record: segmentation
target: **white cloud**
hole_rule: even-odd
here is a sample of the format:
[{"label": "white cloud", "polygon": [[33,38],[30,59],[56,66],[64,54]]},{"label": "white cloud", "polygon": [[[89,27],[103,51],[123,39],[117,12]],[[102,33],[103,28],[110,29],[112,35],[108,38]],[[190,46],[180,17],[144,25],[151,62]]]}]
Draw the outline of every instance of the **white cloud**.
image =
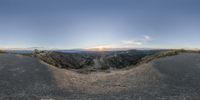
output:
[{"label": "white cloud", "polygon": [[147,35],[144,35],[145,40],[151,40],[151,37]]},{"label": "white cloud", "polygon": [[141,47],[139,46],[143,45],[153,39],[149,36],[148,35],[144,35],[143,38],[142,38],[135,40],[127,40],[121,41],[121,47]]},{"label": "white cloud", "polygon": [[134,40],[130,41],[131,40],[127,41],[123,41],[121,42],[125,45],[142,45],[143,43],[139,41],[132,41]]}]

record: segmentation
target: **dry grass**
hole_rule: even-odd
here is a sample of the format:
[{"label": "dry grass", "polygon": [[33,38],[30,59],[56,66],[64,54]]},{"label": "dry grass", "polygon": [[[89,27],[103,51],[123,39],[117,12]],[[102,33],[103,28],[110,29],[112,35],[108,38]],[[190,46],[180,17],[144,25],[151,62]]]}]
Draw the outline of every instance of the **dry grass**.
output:
[{"label": "dry grass", "polygon": [[147,56],[141,59],[141,61],[137,64],[147,63],[153,60],[164,57],[178,55],[179,53],[188,52],[186,50],[182,49],[174,49],[176,50],[172,50],[161,52],[151,56]]},{"label": "dry grass", "polygon": [[6,51],[0,50],[0,53],[6,53]]}]

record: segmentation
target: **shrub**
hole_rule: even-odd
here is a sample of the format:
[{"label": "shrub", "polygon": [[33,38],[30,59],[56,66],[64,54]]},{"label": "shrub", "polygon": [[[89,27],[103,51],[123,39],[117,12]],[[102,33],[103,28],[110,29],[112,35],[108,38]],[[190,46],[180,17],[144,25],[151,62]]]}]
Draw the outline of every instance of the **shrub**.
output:
[{"label": "shrub", "polygon": [[5,51],[1,50],[0,49],[0,53],[7,53]]}]

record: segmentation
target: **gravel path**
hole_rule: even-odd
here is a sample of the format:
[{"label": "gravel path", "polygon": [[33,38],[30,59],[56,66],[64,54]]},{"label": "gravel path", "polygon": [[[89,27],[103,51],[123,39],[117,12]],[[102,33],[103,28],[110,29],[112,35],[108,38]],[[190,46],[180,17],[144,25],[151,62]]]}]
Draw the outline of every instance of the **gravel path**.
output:
[{"label": "gravel path", "polygon": [[113,71],[110,73],[105,73],[101,72],[84,75],[75,73],[70,71],[57,69],[53,68],[54,75],[59,87],[68,89],[72,87],[78,90],[83,94],[79,96],[86,99],[89,98],[93,99],[110,100],[114,100],[118,99],[123,100],[200,100],[200,54],[190,53],[183,53],[176,56],[167,57],[158,59],[146,64],[141,65],[135,68],[128,70]]},{"label": "gravel path", "polygon": [[58,97],[63,95],[67,95],[67,93],[62,93],[62,91],[61,90],[57,88],[55,81],[54,83],[54,78],[51,71],[49,69],[47,65],[41,64],[38,60],[34,58],[17,55],[9,54],[0,54],[0,99],[3,100],[9,99],[16,100],[23,100],[21,99],[28,100],[32,99],[49,98]]},{"label": "gravel path", "polygon": [[79,74],[72,71],[57,68],[43,64],[35,58],[20,56],[9,54],[0,54],[0,99],[11,99],[18,100],[49,98],[53,98],[57,100],[70,99],[77,99],[86,100],[90,99],[95,100],[114,100],[118,99],[125,100],[200,100],[200,54],[188,53],[184,53],[176,56],[167,57],[156,60],[146,64],[141,65],[135,68],[128,70],[113,71],[109,73],[100,72],[88,74]]},{"label": "gravel path", "polygon": [[161,59],[158,60],[154,62],[154,68],[156,68],[162,75],[163,76],[161,82],[162,82],[161,86],[163,87],[162,92],[159,94],[162,95],[167,96],[172,98],[175,97],[180,98],[180,100],[186,98],[186,99],[188,98],[198,100],[200,100],[200,54],[189,53],[185,53],[180,55],[172,57],[168,57]]}]

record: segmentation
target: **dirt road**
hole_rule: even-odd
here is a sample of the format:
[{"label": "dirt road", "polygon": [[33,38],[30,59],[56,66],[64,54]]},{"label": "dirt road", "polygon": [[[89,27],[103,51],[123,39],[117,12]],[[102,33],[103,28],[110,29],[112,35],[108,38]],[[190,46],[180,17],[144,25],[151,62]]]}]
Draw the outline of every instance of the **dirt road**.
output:
[{"label": "dirt road", "polygon": [[61,91],[56,87],[56,83],[54,82],[54,78],[51,71],[49,70],[48,66],[45,65],[40,63],[37,59],[34,58],[17,55],[9,54],[1,54],[0,57],[0,99],[6,100],[4,99],[14,99],[12,100],[20,99],[18,100],[24,99],[29,100],[27,99],[32,99],[47,98],[56,97],[62,95],[62,91]]},{"label": "dirt road", "polygon": [[63,99],[95,99],[114,100],[118,99],[129,100],[191,100],[200,100],[200,54],[188,53],[184,53],[176,56],[167,57],[156,60],[146,64],[141,65],[135,68],[128,70],[112,71],[109,73],[100,72],[88,74],[82,74],[76,73],[72,71],[61,69],[56,68],[42,63],[34,58],[10,54],[0,54],[0,99],[13,99],[17,100],[26,99],[33,99],[50,98],[62,100]]}]

